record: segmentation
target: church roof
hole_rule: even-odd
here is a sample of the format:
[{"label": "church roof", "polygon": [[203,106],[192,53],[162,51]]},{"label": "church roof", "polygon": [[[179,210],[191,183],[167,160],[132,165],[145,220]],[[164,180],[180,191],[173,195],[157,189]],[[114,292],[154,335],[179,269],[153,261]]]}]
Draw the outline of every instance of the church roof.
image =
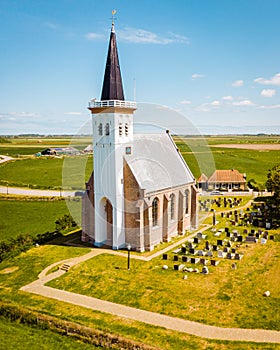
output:
[{"label": "church roof", "polygon": [[191,183],[194,183],[195,180],[189,168],[182,157],[168,132],[163,134],[135,134],[132,147],[132,154],[125,157],[125,159],[131,170],[141,189],[146,190],[146,193],[150,193],[177,187]]},{"label": "church roof", "polygon": [[124,100],[124,95],[120,67],[119,63],[117,46],[116,39],[116,34],[114,29],[114,25],[113,23],[111,31],[107,58],[102,90],[101,101],[108,100]]}]

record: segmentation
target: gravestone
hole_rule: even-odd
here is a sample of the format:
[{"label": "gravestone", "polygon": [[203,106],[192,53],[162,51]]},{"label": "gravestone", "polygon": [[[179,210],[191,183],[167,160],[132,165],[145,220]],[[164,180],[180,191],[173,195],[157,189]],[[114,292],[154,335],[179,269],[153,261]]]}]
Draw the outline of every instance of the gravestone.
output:
[{"label": "gravestone", "polygon": [[204,254],[202,250],[198,250],[198,256],[204,256]]},{"label": "gravestone", "polygon": [[206,241],[205,244],[205,248],[206,250],[210,250],[211,248],[209,241]]},{"label": "gravestone", "polygon": [[226,254],[227,253],[222,252],[224,251],[218,250],[218,257],[220,258],[224,258]]},{"label": "gravestone", "polygon": [[175,254],[173,260],[176,261],[180,260],[178,259],[180,258],[176,255]]},{"label": "gravestone", "polygon": [[238,254],[240,253],[236,253],[234,257],[235,260],[241,260],[243,256],[243,255]]},{"label": "gravestone", "polygon": [[209,274],[209,270],[208,270],[207,266],[203,266],[202,270],[202,274]]},{"label": "gravestone", "polygon": [[227,259],[232,259],[232,255],[229,251],[226,256]]},{"label": "gravestone", "polygon": [[201,258],[200,261],[201,264],[206,265],[208,264],[208,260],[204,258]]},{"label": "gravestone", "polygon": [[182,247],[182,248],[181,250],[184,255],[186,252],[186,247]]},{"label": "gravestone", "polygon": [[217,245],[219,246],[223,246],[223,240],[219,240],[221,239],[217,240]]},{"label": "gravestone", "polygon": [[228,253],[229,252],[229,248],[228,247],[224,247],[223,251],[224,253]]},{"label": "gravestone", "polygon": [[183,262],[187,262],[188,260],[189,259],[185,256],[183,256],[182,259]]},{"label": "gravestone", "polygon": [[217,251],[218,250],[218,246],[217,245],[213,245],[213,251]]},{"label": "gravestone", "polygon": [[175,264],[177,265],[174,265],[174,270],[178,271],[179,269],[179,265]]},{"label": "gravestone", "polygon": [[163,254],[163,260],[168,260],[168,254]]},{"label": "gravestone", "polygon": [[219,260],[213,260],[213,258],[210,262],[212,266],[217,266],[219,264]]},{"label": "gravestone", "polygon": [[199,244],[200,243],[200,239],[196,237],[194,239],[194,243]]},{"label": "gravestone", "polygon": [[191,263],[193,264],[197,264],[199,262],[199,258],[191,258]]},{"label": "gravestone", "polygon": [[207,253],[208,258],[209,257],[212,257],[213,255],[213,253],[210,249]]},{"label": "gravestone", "polygon": [[270,235],[269,238],[270,240],[274,240],[274,235]]},{"label": "gravestone", "polygon": [[241,235],[237,237],[237,241],[240,242],[244,241],[243,240],[243,237]]},{"label": "gravestone", "polygon": [[234,254],[236,253],[236,248],[232,248],[231,252]]},{"label": "gravestone", "polygon": [[256,237],[252,236],[247,236],[245,240],[246,243],[257,243],[258,239],[257,241]]},{"label": "gravestone", "polygon": [[264,244],[268,243],[266,242],[268,241],[264,238],[261,238],[261,242],[259,243]]}]

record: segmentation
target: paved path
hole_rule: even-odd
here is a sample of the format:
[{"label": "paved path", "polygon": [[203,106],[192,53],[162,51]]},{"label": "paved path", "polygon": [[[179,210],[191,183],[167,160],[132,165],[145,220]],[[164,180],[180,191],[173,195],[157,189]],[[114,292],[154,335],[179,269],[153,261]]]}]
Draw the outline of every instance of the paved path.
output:
[{"label": "paved path", "polygon": [[21,188],[6,186],[0,186],[0,193],[7,194],[12,194],[29,196],[42,197],[64,197],[73,196],[75,195],[75,191],[67,191],[43,190],[35,189]]},{"label": "paved path", "polygon": [[14,159],[14,158],[8,156],[2,155],[0,155],[0,164],[3,163],[7,162]]},{"label": "paved path", "polygon": [[[40,273],[37,280],[21,288],[20,290],[76,305],[126,318],[176,331],[182,332],[205,338],[234,341],[246,341],[272,343],[280,343],[280,332],[267,330],[251,329],[225,328],[207,325],[164,315],[102,300],[45,286],[44,284],[63,275],[65,272],[61,270],[48,274],[47,273],[50,269],[63,263],[67,263],[71,267],[105,252],[120,255],[125,255],[122,253],[100,249],[94,249],[82,256],[55,263],[48,267]],[[134,258],[144,260],[149,260],[159,254],[163,254],[163,250],[158,253],[154,254],[149,257],[131,256]],[[180,244],[178,241],[174,246]],[[169,246],[168,250],[173,248]]]}]

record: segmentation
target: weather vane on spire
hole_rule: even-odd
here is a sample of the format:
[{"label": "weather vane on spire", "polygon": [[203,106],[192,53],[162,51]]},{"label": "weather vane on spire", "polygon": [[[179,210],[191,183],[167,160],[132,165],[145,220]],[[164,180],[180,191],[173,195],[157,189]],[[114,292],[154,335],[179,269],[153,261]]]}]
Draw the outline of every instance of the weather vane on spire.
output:
[{"label": "weather vane on spire", "polygon": [[117,11],[116,10],[112,10],[112,25],[114,25],[115,17],[115,15]]}]

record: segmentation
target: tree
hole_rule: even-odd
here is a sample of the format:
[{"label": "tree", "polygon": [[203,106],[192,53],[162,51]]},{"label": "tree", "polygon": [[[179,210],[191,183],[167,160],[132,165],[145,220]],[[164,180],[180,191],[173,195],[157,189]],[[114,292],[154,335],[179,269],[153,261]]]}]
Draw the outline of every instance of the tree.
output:
[{"label": "tree", "polygon": [[280,164],[278,164],[268,171],[267,178],[266,186],[268,191],[273,192],[273,196],[275,201],[278,206],[280,202]]},{"label": "tree", "polygon": [[64,215],[64,216],[60,218],[55,221],[56,226],[56,230],[59,232],[64,231],[68,231],[68,230],[73,228],[77,226],[76,222],[74,220],[71,215]]}]

